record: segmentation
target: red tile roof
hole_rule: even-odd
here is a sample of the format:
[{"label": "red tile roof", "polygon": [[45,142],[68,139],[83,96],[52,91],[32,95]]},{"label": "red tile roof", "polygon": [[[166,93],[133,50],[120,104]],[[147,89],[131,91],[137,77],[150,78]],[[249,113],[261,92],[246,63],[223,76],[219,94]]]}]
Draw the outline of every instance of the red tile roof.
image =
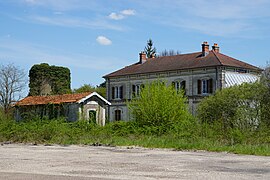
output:
[{"label": "red tile roof", "polygon": [[201,52],[186,54],[170,56],[159,57],[159,58],[148,59],[145,63],[141,64],[139,62],[116,71],[104,76],[105,78],[109,77],[129,75],[135,74],[139,74],[155,72],[161,72],[166,71],[179,70],[199,68],[209,67],[222,66],[226,66],[242,68],[258,71],[261,71],[261,69],[257,67],[241,61],[225,55],[221,53],[218,53],[212,50],[207,56],[203,57]]},{"label": "red tile roof", "polygon": [[41,96],[29,96],[19,101],[15,104],[15,106],[19,106],[36,105],[55,104],[68,103],[73,103],[78,101],[87,96],[91,94],[91,92],[86,92],[88,93],[70,94],[57,95]]}]

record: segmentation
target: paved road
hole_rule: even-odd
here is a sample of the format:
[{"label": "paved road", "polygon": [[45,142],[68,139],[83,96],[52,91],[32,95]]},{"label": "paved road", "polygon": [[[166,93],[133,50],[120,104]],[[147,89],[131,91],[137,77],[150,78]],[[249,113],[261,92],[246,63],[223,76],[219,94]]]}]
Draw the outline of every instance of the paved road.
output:
[{"label": "paved road", "polygon": [[205,179],[209,180],[214,179],[270,179],[270,157],[238,155],[223,153],[195,152],[186,152],[169,150],[153,149],[118,147],[104,147],[82,146],[47,146],[39,145],[37,146],[14,144],[0,146],[0,179],[11,180],[31,179],[40,180],[50,179],[51,180],[67,180],[76,179],[80,180],[93,179],[179,179]]}]

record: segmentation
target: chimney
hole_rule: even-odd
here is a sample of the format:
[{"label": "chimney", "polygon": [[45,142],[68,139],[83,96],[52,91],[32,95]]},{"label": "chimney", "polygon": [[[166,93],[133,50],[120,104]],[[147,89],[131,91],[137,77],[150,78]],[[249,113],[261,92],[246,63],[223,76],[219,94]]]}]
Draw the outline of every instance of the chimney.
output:
[{"label": "chimney", "polygon": [[156,54],[151,54],[151,58],[155,58],[156,56]]},{"label": "chimney", "polygon": [[202,56],[204,57],[208,55],[209,53],[209,46],[208,42],[204,41],[202,45]]},{"label": "chimney", "polygon": [[144,62],[146,62],[147,58],[146,57],[146,53],[143,51],[139,53],[139,60],[142,65]]},{"label": "chimney", "polygon": [[213,47],[212,45],[212,50],[218,53],[219,53],[219,47],[217,43],[214,43]]}]

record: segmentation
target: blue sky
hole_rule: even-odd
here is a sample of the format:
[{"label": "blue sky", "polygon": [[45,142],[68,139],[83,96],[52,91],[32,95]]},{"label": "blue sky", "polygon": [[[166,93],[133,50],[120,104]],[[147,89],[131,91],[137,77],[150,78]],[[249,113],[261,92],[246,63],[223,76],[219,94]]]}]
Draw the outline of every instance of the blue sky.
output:
[{"label": "blue sky", "polygon": [[167,49],[179,50],[182,54],[200,51],[202,42],[207,40],[211,46],[214,42],[219,44],[221,53],[228,55],[260,67],[264,67],[270,59],[269,51],[270,33],[270,0],[264,0],[249,1],[243,0],[147,0],[26,0],[0,0],[0,64],[12,63],[24,69],[28,72],[32,65],[46,62],[50,64],[68,67],[71,71],[72,88],[77,88],[84,84],[98,85],[105,80],[101,76],[138,61],[138,53],[144,49],[147,40],[151,37],[158,52]]}]

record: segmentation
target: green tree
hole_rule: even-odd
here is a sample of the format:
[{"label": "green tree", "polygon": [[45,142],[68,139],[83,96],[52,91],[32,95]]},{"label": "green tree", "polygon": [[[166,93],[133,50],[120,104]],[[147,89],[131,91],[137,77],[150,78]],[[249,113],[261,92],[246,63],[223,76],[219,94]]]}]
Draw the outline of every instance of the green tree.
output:
[{"label": "green tree", "polygon": [[170,86],[166,86],[164,82],[157,81],[150,84],[146,84],[144,88],[143,87],[140,94],[138,98],[134,98],[128,103],[128,107],[131,112],[132,116],[139,126],[144,127],[153,127],[158,129],[159,133],[170,131],[174,127],[178,125],[185,124],[191,119],[191,115],[188,111],[187,105],[185,102],[187,101],[182,92],[177,92],[174,88]]},{"label": "green tree", "polygon": [[151,57],[155,56],[156,50],[156,49],[157,48],[153,47],[153,42],[150,38],[147,42],[147,45],[144,50],[145,50],[146,56],[147,54],[147,58],[151,58]]},{"label": "green tree", "polygon": [[76,93],[91,92],[96,92],[100,94],[101,96],[106,97],[106,88],[101,86],[102,85],[95,87],[89,84],[85,84],[83,85],[77,89],[74,89],[73,92]]},{"label": "green tree", "polygon": [[220,123],[222,132],[226,134],[227,131],[231,129],[238,129],[242,131],[247,131],[256,129],[261,123],[262,113],[262,103],[266,90],[265,86],[261,83],[257,82],[251,84],[245,83],[241,85],[228,88],[216,92],[216,94],[203,99],[199,105],[197,114],[199,119],[203,122],[208,124],[215,123]]},{"label": "green tree", "polygon": [[261,95],[263,96],[261,104],[262,108],[262,120],[269,128],[270,126],[270,64],[267,64],[267,65],[262,74],[260,82],[265,86],[265,90],[263,94]]}]

